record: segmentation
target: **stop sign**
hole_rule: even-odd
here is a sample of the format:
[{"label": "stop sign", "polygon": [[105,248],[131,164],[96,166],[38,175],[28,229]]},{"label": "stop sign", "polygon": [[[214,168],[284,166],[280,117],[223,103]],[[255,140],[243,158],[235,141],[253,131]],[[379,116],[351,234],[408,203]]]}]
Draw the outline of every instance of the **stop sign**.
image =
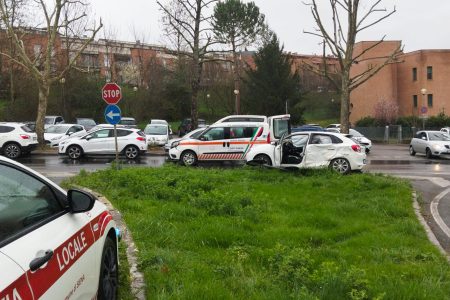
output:
[{"label": "stop sign", "polygon": [[114,105],[118,103],[122,98],[121,88],[115,83],[106,83],[102,89],[102,97],[105,102],[111,105]]}]

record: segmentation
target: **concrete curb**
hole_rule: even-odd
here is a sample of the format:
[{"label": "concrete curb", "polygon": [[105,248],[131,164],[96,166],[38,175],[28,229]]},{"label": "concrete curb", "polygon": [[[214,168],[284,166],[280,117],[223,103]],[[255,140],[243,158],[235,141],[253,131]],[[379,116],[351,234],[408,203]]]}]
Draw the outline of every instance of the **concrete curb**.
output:
[{"label": "concrete curb", "polygon": [[415,190],[412,195],[414,211],[418,219],[425,230],[426,233],[428,238],[432,244],[436,246],[440,252],[444,255],[448,262],[450,262],[450,257],[449,255],[444,249],[441,245],[429,226],[426,221],[422,215],[420,206],[417,200],[417,193]]},{"label": "concrete curb", "polygon": [[112,215],[114,220],[119,227],[122,234],[122,239],[127,246],[126,252],[127,258],[130,268],[131,290],[133,295],[135,299],[140,300],[146,300],[145,289],[146,285],[145,284],[144,275],[138,269],[138,260],[137,256],[138,250],[133,240],[131,233],[128,229],[119,211],[113,207],[107,198],[100,194],[87,188],[78,186],[77,188],[82,189],[96,196],[98,200],[105,204],[109,211]]}]

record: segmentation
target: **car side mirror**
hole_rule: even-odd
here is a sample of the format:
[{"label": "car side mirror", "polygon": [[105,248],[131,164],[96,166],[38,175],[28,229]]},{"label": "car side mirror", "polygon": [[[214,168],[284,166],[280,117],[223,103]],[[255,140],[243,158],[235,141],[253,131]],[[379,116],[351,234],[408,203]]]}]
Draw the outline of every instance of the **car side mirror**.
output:
[{"label": "car side mirror", "polygon": [[69,136],[70,136],[74,133],[72,132],[70,132],[66,134]]},{"label": "car side mirror", "polygon": [[427,138],[425,137],[421,137],[422,140],[427,140]]},{"label": "car side mirror", "polygon": [[202,141],[206,141],[207,140],[206,137],[200,137],[201,142]]},{"label": "car side mirror", "polygon": [[71,213],[79,213],[86,212],[92,209],[95,203],[96,199],[92,194],[79,190],[72,189],[68,191],[67,195],[67,199]]},{"label": "car side mirror", "polygon": [[85,138],[88,142],[91,138],[92,140],[92,135],[87,135]]}]

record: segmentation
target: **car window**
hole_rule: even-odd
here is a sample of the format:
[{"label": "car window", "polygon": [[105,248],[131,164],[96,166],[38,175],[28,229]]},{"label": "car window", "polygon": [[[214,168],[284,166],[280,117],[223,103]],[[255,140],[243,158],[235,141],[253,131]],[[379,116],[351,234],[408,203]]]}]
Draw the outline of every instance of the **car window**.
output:
[{"label": "car window", "polygon": [[132,132],[132,131],[120,129],[117,129],[117,137],[123,137],[131,134]]},{"label": "car window", "polygon": [[202,137],[207,141],[218,140],[225,139],[225,128],[221,127],[215,127],[213,128],[212,128],[203,134]]},{"label": "car window", "polygon": [[443,133],[439,132],[429,132],[428,135],[430,141],[450,141],[450,137],[447,135]]},{"label": "car window", "polygon": [[258,129],[258,127],[231,127],[230,130],[230,139],[247,138],[251,138],[254,136]]},{"label": "car window", "polygon": [[64,210],[50,187],[33,177],[23,172],[8,166],[0,165],[0,242],[56,214]]},{"label": "car window", "polygon": [[110,131],[112,130],[108,129],[102,129],[104,130],[100,130],[93,133],[91,135],[92,138],[106,138],[110,136]]},{"label": "car window", "polygon": [[427,135],[425,132],[422,132],[419,137],[421,139],[423,139],[428,140]]},{"label": "car window", "polygon": [[332,144],[332,140],[330,136],[328,135],[322,135],[316,134],[312,136],[310,144]]},{"label": "car window", "polygon": [[57,117],[56,119],[56,123],[60,123],[63,122],[63,118],[61,117]]},{"label": "car window", "polygon": [[333,144],[340,144],[344,142],[339,138],[333,135],[329,137],[331,138]]},{"label": "car window", "polygon": [[0,133],[5,133],[12,132],[14,129],[14,127],[6,126],[0,126]]},{"label": "car window", "polygon": [[307,144],[308,138],[310,136],[306,135],[292,135],[291,138],[292,142],[295,147],[303,147]]},{"label": "car window", "polygon": [[282,135],[289,132],[290,122],[290,120],[288,119],[274,119],[273,122],[273,127],[274,138],[278,139],[281,138]]},{"label": "car window", "polygon": [[[198,131],[190,135],[190,138],[195,139],[196,139],[201,135],[203,131],[202,130],[198,130]],[[189,134],[185,135],[186,136]]]}]

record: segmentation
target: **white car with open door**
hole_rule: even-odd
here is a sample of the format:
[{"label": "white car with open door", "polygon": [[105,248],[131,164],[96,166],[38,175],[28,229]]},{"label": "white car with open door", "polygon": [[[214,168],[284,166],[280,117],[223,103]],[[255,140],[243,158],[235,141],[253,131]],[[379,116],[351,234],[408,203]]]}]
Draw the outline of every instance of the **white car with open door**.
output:
[{"label": "white car with open door", "polygon": [[273,142],[265,145],[259,145],[250,150],[246,158],[247,162],[255,161],[255,163],[284,168],[330,168],[340,173],[345,174],[353,170],[361,170],[366,164],[366,154],[362,151],[360,146],[350,139],[338,133],[324,132],[299,132],[285,136],[277,142]]},{"label": "white car with open door", "polygon": [[215,123],[203,131],[199,137],[195,139],[185,139],[175,143],[169,151],[169,160],[178,161],[182,164],[188,166],[196,165],[200,161],[244,161],[248,152],[256,145],[265,144],[278,140],[284,134],[290,132],[290,115],[282,115],[266,118],[267,122],[254,122],[250,121],[240,122],[229,122]]},{"label": "white car with open door", "polygon": [[[85,155],[114,155],[116,150],[115,144],[114,129],[110,124],[109,127],[100,128],[96,130],[88,132],[86,135],[67,139],[61,142],[58,149],[59,154],[68,156],[72,159],[78,159]],[[117,140],[119,153],[129,159],[135,159],[147,151],[147,144],[145,134],[138,129],[126,128],[117,128]]]},{"label": "white car with open door", "polygon": [[118,277],[118,261],[117,250],[118,230],[107,208],[93,196],[85,192],[76,190],[65,191],[38,173],[18,163],[0,156],[0,299],[80,299],[117,299]]}]

